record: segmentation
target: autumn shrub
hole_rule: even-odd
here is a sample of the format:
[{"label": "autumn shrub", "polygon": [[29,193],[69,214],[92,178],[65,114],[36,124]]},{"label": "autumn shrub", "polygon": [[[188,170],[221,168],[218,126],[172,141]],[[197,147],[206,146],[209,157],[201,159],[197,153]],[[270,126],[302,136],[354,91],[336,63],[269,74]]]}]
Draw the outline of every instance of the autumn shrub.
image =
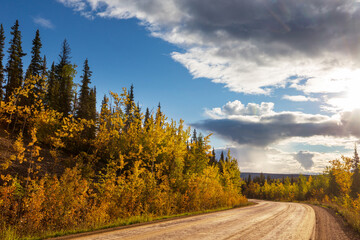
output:
[{"label": "autumn shrub", "polygon": [[[4,130],[14,137],[11,157],[0,162],[0,226],[2,238],[36,236],[42,237],[52,232],[75,230],[92,229],[117,223],[127,224],[157,217],[245,204],[247,200],[241,193],[242,182],[237,162],[228,152],[226,159],[210,162],[212,155],[208,137],[194,134],[190,141],[190,128],[186,129],[183,122],[168,121],[159,106],[156,113],[144,116],[133,100],[131,92],[124,89],[121,94],[111,93],[112,103],[105,97],[97,122],[63,114],[45,104],[44,96],[33,92],[34,87],[39,81],[39,77],[29,77],[21,88],[16,89],[7,102],[0,101],[0,121]],[[26,170],[17,176],[10,171],[19,167]],[[48,163],[52,161],[53,167],[42,169],[44,157]],[[57,164],[62,164],[63,171],[52,171]],[[50,155],[42,156],[42,148],[47,149]],[[58,158],[64,155],[68,157],[60,162]],[[89,134],[90,130],[95,131],[95,135]]]}]

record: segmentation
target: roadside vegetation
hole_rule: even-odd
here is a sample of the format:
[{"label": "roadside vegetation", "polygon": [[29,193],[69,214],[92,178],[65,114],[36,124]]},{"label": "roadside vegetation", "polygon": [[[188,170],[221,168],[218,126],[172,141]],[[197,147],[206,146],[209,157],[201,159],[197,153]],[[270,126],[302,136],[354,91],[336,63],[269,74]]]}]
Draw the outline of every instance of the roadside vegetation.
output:
[{"label": "roadside vegetation", "polygon": [[355,146],[354,157],[352,158],[342,156],[341,159],[332,160],[326,169],[323,174],[310,176],[309,177],[301,176],[298,178],[286,178],[274,180],[267,179],[262,175],[254,179],[248,178],[243,188],[243,193],[249,198],[254,198],[270,200],[285,201],[302,201],[327,207],[332,209],[341,214],[350,225],[360,233],[360,184],[359,157]]},{"label": "roadside vegetation", "polygon": [[24,75],[22,59],[25,54],[22,49],[21,34],[17,20],[11,30],[6,66],[3,67],[5,34],[2,24],[0,31],[0,239],[41,238],[57,233],[82,231],[131,222],[145,221],[164,216],[238,206],[247,204],[247,199],[241,193],[241,180],[237,161],[229,153],[217,160],[209,142],[209,136],[203,136],[185,127],[182,119],[178,122],[167,119],[159,104],[155,111],[143,110],[135,103],[134,88],[124,89],[119,93],[112,92],[103,98],[100,111],[96,111],[96,87],[90,87],[92,75],[87,58],[84,62],[79,90],[74,83],[77,66],[71,62],[70,47],[66,40],[62,44],[58,62],[54,62],[47,68],[46,57],[41,55],[40,31],[36,32],[31,53],[31,62]]}]

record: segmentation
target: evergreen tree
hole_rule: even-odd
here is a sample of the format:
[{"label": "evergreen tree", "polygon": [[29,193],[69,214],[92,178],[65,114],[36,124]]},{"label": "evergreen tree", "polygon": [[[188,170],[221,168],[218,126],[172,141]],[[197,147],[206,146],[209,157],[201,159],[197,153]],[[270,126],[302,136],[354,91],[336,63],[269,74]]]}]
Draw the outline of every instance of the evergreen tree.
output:
[{"label": "evergreen tree", "polygon": [[17,19],[12,29],[11,34],[13,37],[10,42],[10,47],[8,51],[9,54],[7,66],[6,68],[8,80],[7,80],[5,100],[7,101],[15,89],[21,86],[23,81],[23,68],[22,57],[26,55],[23,51],[21,46],[22,42],[21,37],[21,33],[19,29],[19,24]]},{"label": "evergreen tree", "polygon": [[73,99],[73,79],[76,73],[75,69],[76,67],[75,65],[71,64],[70,59],[71,59],[70,55],[71,51],[68,43],[66,39],[65,39],[62,45],[61,52],[59,56],[61,61],[55,67],[56,78],[59,86],[57,96],[59,96],[59,100],[58,105],[55,109],[62,113],[66,116],[71,112],[72,108],[71,104]]},{"label": "evergreen tree", "polygon": [[225,160],[224,154],[223,150],[220,155],[219,163],[221,161],[223,161]]},{"label": "evergreen tree", "polygon": [[252,180],[251,178],[251,174],[249,174],[248,177],[247,181],[247,185],[249,185]]},{"label": "evergreen tree", "polygon": [[102,101],[100,115],[100,124],[106,123],[107,121],[107,119],[111,113],[110,109],[109,111],[109,107],[108,102],[109,104],[109,99],[105,94],[104,97]]},{"label": "evergreen tree", "polygon": [[88,63],[88,59],[86,59],[84,63],[83,75],[81,76],[82,80],[81,81],[81,85],[79,97],[79,103],[77,111],[77,117],[89,120],[91,119],[92,111],[92,102],[90,94],[90,89],[89,84],[91,83],[90,78],[92,74],[89,67]]},{"label": "evergreen tree", "polygon": [[146,108],[146,110],[144,120],[144,127],[147,131],[149,128],[149,124],[148,122],[150,118],[150,113],[149,108]]},{"label": "evergreen tree", "polygon": [[41,76],[42,71],[43,67],[43,60],[41,56],[40,57],[42,44],[41,42],[39,30],[37,30],[35,36],[35,37],[32,42],[33,45],[31,53],[32,54],[30,63],[26,73],[26,78],[30,76],[30,75],[35,76]]},{"label": "evergreen tree", "polygon": [[47,68],[47,62],[45,54],[43,58],[40,74],[41,76],[40,80],[39,89],[42,94],[43,92],[46,97],[46,92],[44,88],[42,87],[46,85],[45,83],[47,79],[48,75]]},{"label": "evergreen tree", "polygon": [[163,115],[161,110],[161,106],[160,102],[159,102],[155,118],[155,120],[160,126],[164,123],[161,122],[162,116]]},{"label": "evergreen tree", "polygon": [[193,133],[191,141],[195,143],[197,142],[197,133],[195,128],[193,131]]},{"label": "evergreen tree", "polygon": [[259,181],[261,182],[259,182],[261,186],[263,186],[265,182],[265,176],[261,171],[260,175],[259,179],[261,179]]},{"label": "evergreen tree", "polygon": [[3,88],[3,84],[5,79],[4,70],[3,61],[4,53],[3,51],[5,43],[5,36],[3,26],[1,23],[0,28],[0,102],[3,98],[4,94]]},{"label": "evergreen tree", "polygon": [[[93,120],[94,122],[95,123],[97,119],[96,104],[96,88],[95,86],[90,90],[89,99],[89,120]],[[87,137],[91,139],[94,139],[95,137],[96,129],[94,124],[88,131]]]},{"label": "evergreen tree", "polygon": [[43,78],[45,79],[47,75],[47,62],[46,57],[44,54],[41,70],[41,74],[42,78]]},{"label": "evergreen tree", "polygon": [[354,170],[358,169],[359,161],[359,156],[358,156],[356,144],[355,143],[354,152],[354,156],[352,160],[353,164],[352,162],[353,171]]},{"label": "evergreen tree", "polygon": [[128,92],[128,96],[127,101],[125,107],[125,116],[126,114],[125,129],[127,130],[132,122],[133,122],[134,114],[134,106],[135,108],[134,99],[134,87],[135,86],[131,85],[130,89]]},{"label": "evergreen tree", "polygon": [[350,193],[353,198],[357,198],[360,193],[360,177],[359,164],[359,156],[358,156],[356,144],[355,143],[353,162],[353,172],[352,178],[351,193]]},{"label": "evergreen tree", "polygon": [[212,149],[212,153],[210,157],[209,158],[209,165],[214,165],[216,162],[216,156],[214,148]]},{"label": "evergreen tree", "polygon": [[135,108],[134,115],[135,119],[140,120],[141,120],[141,108],[139,102],[138,102]]},{"label": "evergreen tree", "polygon": [[[28,68],[26,72],[25,78],[29,78],[31,76],[38,76],[42,77],[37,80],[39,81],[35,83],[35,87],[34,90],[36,94],[42,95],[44,90],[43,87],[44,83],[44,79],[43,70],[44,61],[40,55],[42,44],[40,39],[40,35],[39,30],[37,30],[35,36],[35,37],[32,42],[33,45],[31,53],[32,53],[31,60],[31,61]],[[26,103],[28,105],[32,105],[34,99],[30,98],[29,98]]]},{"label": "evergreen tree", "polygon": [[59,109],[59,84],[56,78],[56,74],[55,63],[53,62],[51,66],[51,68],[48,74],[48,87],[46,95],[46,100],[47,106],[53,109]]}]

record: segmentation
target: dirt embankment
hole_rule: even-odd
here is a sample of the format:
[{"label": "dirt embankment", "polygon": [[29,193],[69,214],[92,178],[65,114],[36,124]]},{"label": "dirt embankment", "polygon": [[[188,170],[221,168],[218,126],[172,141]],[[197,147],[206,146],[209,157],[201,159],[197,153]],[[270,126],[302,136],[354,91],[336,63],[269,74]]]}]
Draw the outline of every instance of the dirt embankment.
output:
[{"label": "dirt embankment", "polygon": [[352,228],[345,223],[341,217],[336,215],[332,210],[327,209],[317,206],[311,205],[315,212],[316,218],[316,222],[315,239],[318,240],[360,240],[360,235],[355,232]]}]

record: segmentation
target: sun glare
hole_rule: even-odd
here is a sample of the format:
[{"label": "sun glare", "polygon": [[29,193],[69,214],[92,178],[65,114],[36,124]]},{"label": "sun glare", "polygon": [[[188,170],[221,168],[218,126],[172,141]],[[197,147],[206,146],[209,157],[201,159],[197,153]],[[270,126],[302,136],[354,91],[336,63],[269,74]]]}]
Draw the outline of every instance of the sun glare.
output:
[{"label": "sun glare", "polygon": [[360,77],[359,79],[353,80],[349,86],[347,86],[347,92],[344,97],[342,104],[341,104],[344,110],[352,110],[358,108],[360,108],[360,91],[359,93],[360,85]]},{"label": "sun glare", "polygon": [[328,104],[334,107],[339,110],[343,110],[347,111],[355,109],[360,109],[360,91],[359,93],[360,85],[360,70],[352,71],[346,70],[348,71],[339,71],[343,74],[341,74],[343,77],[342,85],[338,85],[338,92],[342,91],[345,92],[341,95],[336,97],[329,98],[327,101]]}]

